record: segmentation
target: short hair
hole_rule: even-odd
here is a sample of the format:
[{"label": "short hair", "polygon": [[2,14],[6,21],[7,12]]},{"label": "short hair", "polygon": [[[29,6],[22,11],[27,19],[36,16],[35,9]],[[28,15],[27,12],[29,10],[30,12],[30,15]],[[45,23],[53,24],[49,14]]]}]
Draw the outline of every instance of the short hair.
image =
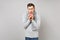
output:
[{"label": "short hair", "polygon": [[27,6],[27,8],[33,6],[35,9],[35,5],[32,3],[28,3]]}]

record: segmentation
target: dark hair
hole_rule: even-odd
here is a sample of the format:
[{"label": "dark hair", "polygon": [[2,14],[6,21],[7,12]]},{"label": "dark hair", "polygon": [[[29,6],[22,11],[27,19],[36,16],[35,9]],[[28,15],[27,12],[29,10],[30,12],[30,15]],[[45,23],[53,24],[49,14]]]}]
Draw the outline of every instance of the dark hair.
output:
[{"label": "dark hair", "polygon": [[27,7],[29,7],[33,6],[35,9],[35,5],[33,3],[29,3],[28,2]]}]

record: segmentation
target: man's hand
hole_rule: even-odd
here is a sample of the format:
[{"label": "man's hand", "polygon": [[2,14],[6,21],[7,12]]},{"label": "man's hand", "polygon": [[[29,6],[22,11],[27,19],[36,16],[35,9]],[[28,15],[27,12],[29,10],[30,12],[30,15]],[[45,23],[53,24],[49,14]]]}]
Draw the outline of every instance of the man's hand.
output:
[{"label": "man's hand", "polygon": [[29,14],[28,18],[31,22],[32,21],[34,17],[33,14]]}]

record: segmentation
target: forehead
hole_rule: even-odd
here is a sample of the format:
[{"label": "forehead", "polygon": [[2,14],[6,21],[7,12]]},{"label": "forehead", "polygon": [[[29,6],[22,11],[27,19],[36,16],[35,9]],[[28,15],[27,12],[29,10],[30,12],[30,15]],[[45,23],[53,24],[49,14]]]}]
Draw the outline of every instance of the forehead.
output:
[{"label": "forehead", "polygon": [[29,9],[34,8],[33,6],[30,6],[28,7]]}]

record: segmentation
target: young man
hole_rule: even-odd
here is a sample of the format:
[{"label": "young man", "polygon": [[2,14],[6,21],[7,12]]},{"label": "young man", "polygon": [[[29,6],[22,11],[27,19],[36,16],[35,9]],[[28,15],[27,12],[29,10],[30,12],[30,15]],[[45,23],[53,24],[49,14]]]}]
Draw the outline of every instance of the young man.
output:
[{"label": "young man", "polygon": [[39,35],[38,34],[38,30],[40,26],[40,18],[38,14],[38,13],[35,12],[35,5],[33,3],[29,3],[28,5],[27,3],[28,14],[27,12],[24,16],[24,23],[25,35],[25,40],[38,40]]}]

